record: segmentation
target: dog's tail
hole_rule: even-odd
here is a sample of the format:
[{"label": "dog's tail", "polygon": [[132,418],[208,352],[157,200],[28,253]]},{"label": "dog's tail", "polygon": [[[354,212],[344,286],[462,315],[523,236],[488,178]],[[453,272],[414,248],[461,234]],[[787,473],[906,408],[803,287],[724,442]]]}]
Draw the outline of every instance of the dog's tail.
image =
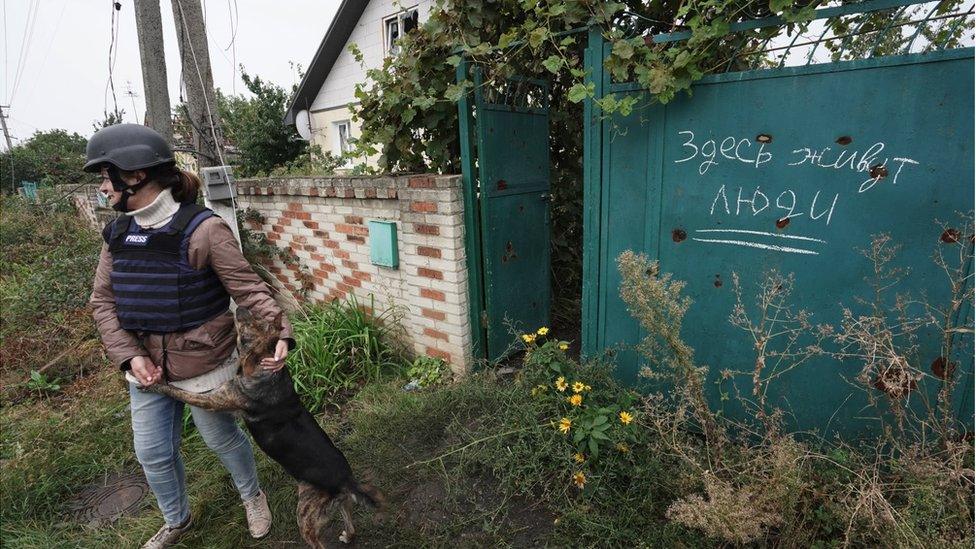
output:
[{"label": "dog's tail", "polygon": [[360,503],[364,502],[375,509],[380,510],[386,506],[386,502],[385,498],[377,488],[369,484],[361,484],[353,480],[348,483],[345,489],[352,497],[355,502]]}]

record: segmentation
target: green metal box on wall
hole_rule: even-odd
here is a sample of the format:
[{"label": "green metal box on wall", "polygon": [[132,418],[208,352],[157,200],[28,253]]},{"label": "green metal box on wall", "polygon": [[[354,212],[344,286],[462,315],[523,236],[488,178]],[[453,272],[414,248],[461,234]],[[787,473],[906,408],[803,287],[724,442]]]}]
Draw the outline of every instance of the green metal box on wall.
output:
[{"label": "green metal box on wall", "polygon": [[398,250],[396,224],[394,221],[368,221],[371,263],[382,266],[392,268],[398,268]]}]

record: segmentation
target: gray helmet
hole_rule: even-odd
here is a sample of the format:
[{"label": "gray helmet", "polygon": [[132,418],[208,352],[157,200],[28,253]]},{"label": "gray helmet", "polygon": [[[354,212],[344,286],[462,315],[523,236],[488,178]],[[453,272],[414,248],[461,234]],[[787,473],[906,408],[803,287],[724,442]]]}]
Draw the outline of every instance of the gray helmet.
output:
[{"label": "gray helmet", "polygon": [[118,124],[102,128],[89,139],[86,150],[87,161],[83,169],[88,172],[97,172],[103,164],[110,164],[122,170],[133,171],[175,162],[173,152],[163,137],[151,128],[136,124]]}]

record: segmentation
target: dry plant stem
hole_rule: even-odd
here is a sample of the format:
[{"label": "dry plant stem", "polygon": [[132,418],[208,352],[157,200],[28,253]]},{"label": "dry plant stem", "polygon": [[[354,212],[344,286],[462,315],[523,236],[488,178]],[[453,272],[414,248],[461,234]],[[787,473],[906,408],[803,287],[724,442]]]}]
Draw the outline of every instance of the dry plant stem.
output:
[{"label": "dry plant stem", "polygon": [[[681,338],[680,334],[683,317],[691,303],[690,298],[680,295],[685,283],[674,281],[669,274],[660,274],[657,262],[649,260],[645,255],[626,251],[618,257],[618,267],[622,275],[620,290],[622,299],[626,302],[632,315],[637,318],[649,335],[639,345],[639,350],[649,359],[649,363],[667,367],[682,401],[690,410],[704,432],[713,469],[720,462],[725,436],[707,402],[704,392],[704,381],[707,368],[695,366],[693,351]],[[641,373],[648,377],[660,376],[658,372],[650,371]]]}]

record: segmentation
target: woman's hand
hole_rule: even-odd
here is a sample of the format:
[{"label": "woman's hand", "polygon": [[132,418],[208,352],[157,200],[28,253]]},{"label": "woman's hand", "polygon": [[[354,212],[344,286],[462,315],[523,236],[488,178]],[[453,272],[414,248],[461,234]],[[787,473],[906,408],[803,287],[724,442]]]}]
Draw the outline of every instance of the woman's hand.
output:
[{"label": "woman's hand", "polygon": [[154,364],[148,357],[142,356],[138,356],[130,359],[130,365],[133,376],[137,379],[142,386],[150,386],[158,382],[162,379],[162,369]]},{"label": "woman's hand", "polygon": [[261,365],[264,370],[274,372],[279,371],[285,364],[285,360],[289,351],[289,345],[287,340],[279,339],[276,346],[274,357],[266,357],[261,360]]}]

